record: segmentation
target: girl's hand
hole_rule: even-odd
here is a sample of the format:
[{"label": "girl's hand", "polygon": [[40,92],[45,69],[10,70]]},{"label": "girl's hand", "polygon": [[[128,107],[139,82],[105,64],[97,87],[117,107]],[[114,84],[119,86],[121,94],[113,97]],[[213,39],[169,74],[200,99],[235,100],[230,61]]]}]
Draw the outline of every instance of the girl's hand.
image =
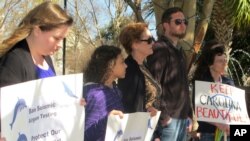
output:
[{"label": "girl's hand", "polygon": [[117,110],[113,110],[108,114],[111,115],[119,115],[119,116],[122,120],[123,116],[124,116],[122,111]]},{"label": "girl's hand", "polygon": [[80,101],[80,105],[82,106],[86,106],[86,102],[84,98],[81,98]]}]

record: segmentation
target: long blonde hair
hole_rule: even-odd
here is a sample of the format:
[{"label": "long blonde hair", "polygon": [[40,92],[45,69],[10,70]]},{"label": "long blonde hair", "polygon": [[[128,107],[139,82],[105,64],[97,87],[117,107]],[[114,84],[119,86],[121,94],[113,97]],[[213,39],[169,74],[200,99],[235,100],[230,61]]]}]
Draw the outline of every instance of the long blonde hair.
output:
[{"label": "long blonde hair", "polygon": [[32,31],[34,26],[38,26],[42,31],[49,31],[59,27],[59,26],[64,25],[71,26],[73,22],[73,18],[57,4],[50,2],[46,2],[42,3],[30,11],[22,20],[16,30],[12,33],[10,37],[3,41],[1,45],[0,46],[0,57],[4,55],[7,51],[11,49],[15,44],[29,36]]}]

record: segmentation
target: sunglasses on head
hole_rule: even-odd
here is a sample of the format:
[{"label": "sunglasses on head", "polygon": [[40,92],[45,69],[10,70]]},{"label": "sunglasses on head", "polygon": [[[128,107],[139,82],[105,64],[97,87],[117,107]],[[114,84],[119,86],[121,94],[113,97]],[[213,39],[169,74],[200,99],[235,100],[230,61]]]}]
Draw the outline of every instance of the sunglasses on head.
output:
[{"label": "sunglasses on head", "polygon": [[186,19],[175,19],[174,21],[176,25],[181,25],[183,23],[186,25],[188,25],[188,20]]},{"label": "sunglasses on head", "polygon": [[152,37],[147,38],[149,39],[142,39],[139,41],[144,41],[148,43],[148,44],[152,44],[150,43],[155,42],[155,39]]}]

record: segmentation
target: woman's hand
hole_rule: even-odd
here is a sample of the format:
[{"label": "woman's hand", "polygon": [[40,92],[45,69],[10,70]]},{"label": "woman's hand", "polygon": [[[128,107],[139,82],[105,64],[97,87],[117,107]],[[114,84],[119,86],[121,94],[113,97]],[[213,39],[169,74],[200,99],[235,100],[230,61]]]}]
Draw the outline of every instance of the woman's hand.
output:
[{"label": "woman's hand", "polygon": [[156,139],[153,140],[155,141],[160,141],[160,138],[156,138]]},{"label": "woman's hand", "polygon": [[227,135],[230,135],[230,126],[226,124],[218,123],[215,124],[216,126],[217,127],[224,132],[226,132]]},{"label": "woman's hand", "polygon": [[111,115],[119,115],[119,116],[122,120],[123,116],[124,116],[122,111],[117,110],[113,110],[108,114]]},{"label": "woman's hand", "polygon": [[187,119],[187,131],[188,133],[192,131],[193,125],[193,121],[189,116]]},{"label": "woman's hand", "polygon": [[202,134],[196,131],[191,131],[189,134],[191,137],[192,138],[195,140],[200,140],[200,135]]},{"label": "woman's hand", "polygon": [[152,107],[148,107],[147,110],[149,113],[150,111],[150,116],[152,117],[156,115],[158,110],[156,108]]},{"label": "woman's hand", "polygon": [[160,122],[163,127],[169,125],[171,123],[172,119],[170,116],[168,116],[162,120],[160,120]]}]

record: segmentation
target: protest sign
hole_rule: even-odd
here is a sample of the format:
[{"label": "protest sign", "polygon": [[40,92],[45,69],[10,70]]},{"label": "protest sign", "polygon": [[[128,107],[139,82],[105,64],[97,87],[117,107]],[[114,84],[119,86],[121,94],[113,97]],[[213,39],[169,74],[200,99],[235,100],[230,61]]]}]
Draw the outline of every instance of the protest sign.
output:
[{"label": "protest sign", "polygon": [[1,122],[2,136],[6,138],[7,141],[39,141],[43,140],[56,141],[83,141],[84,125],[84,119],[85,115],[84,106],[80,106],[80,100],[82,96],[82,89],[83,83],[82,78],[82,74],[73,74],[75,75],[70,75],[51,77],[22,83],[4,87],[0,88],[1,96]]},{"label": "protest sign", "polygon": [[158,111],[156,116],[152,117],[151,118],[148,112],[139,112],[128,114],[124,114],[124,116],[121,120],[118,115],[111,115],[108,117],[108,121],[106,131],[105,141],[150,141],[157,124],[161,112],[159,111]]},{"label": "protest sign", "polygon": [[201,121],[214,122],[228,124],[250,124],[249,119],[246,107],[245,96],[245,91],[235,87],[226,84],[209,82],[199,81],[195,81],[195,114],[197,118],[197,120]]}]

